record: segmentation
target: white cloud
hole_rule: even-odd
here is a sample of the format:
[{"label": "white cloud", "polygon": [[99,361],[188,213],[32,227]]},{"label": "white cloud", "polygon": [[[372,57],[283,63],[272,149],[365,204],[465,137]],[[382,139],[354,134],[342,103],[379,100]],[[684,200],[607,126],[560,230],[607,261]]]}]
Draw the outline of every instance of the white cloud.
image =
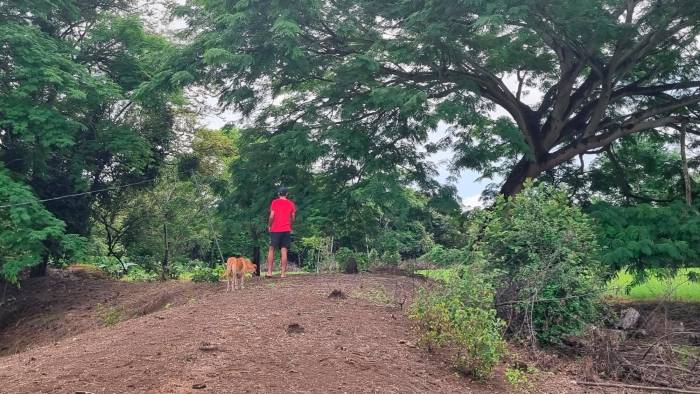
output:
[{"label": "white cloud", "polygon": [[471,196],[465,197],[461,199],[462,207],[465,209],[470,209],[474,208],[483,207],[483,203],[480,199],[481,195],[480,194],[476,194]]}]

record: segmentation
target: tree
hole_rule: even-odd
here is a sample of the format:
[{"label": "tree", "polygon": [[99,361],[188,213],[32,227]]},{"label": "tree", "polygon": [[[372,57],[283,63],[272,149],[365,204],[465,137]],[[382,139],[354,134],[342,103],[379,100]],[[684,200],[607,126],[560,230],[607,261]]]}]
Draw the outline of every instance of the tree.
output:
[{"label": "tree", "polygon": [[[579,1],[558,0],[438,1],[320,1],[316,0],[235,2],[193,0],[175,11],[188,20],[192,44],[187,47],[171,76],[178,81],[185,74],[217,88],[223,105],[234,106],[245,114],[256,114],[259,127],[284,132],[296,125],[312,130],[315,139],[353,144],[351,136],[368,135],[375,143],[374,156],[401,154],[408,169],[421,170],[412,145],[425,140],[427,133],[443,120],[453,126],[451,137],[445,141],[457,147],[456,166],[475,168],[487,175],[507,174],[501,192],[508,195],[518,191],[526,178],[533,177],[581,155],[591,154],[628,135],[684,123],[694,131],[699,119],[693,111],[700,100],[698,33],[700,5],[696,0],[601,0]],[[506,110],[510,117],[493,120],[489,113],[496,105]],[[542,96],[534,106],[525,103],[528,90]],[[362,163],[348,163],[359,172]]]},{"label": "tree", "polygon": [[613,273],[625,268],[635,276],[634,284],[642,283],[652,272],[661,273],[660,269],[675,274],[679,268],[697,267],[700,256],[700,212],[697,207],[690,207],[683,201],[677,200],[672,203],[659,206],[644,203],[627,206],[618,206],[607,203],[598,203],[593,205],[590,211],[600,228],[598,237],[602,250],[602,261],[608,265]]},{"label": "tree", "polygon": [[[146,32],[126,0],[103,0],[91,2],[78,0],[8,2],[0,10],[0,160],[15,181],[29,185],[38,198],[50,201],[45,204],[48,211],[63,222],[67,233],[88,235],[90,228],[91,207],[99,190],[146,180],[156,175],[173,139],[173,109],[180,99],[176,92],[141,92],[138,88],[155,74],[172,48],[166,40]],[[34,273],[43,274],[50,256],[45,255]],[[46,245],[45,254],[59,252]],[[54,198],[72,194],[81,194],[70,198]],[[108,197],[101,202],[103,207],[107,206]]]},{"label": "tree", "polygon": [[192,179],[192,173],[184,174],[180,173],[176,165],[164,166],[153,188],[137,195],[127,211],[121,213],[121,223],[134,223],[123,235],[120,240],[131,260],[147,270],[159,272],[163,281],[170,276],[170,269],[173,262],[191,259],[202,259],[214,255],[218,261],[218,253],[211,254],[215,234],[209,222],[211,210],[215,207],[216,196],[210,192],[203,192]]},{"label": "tree", "polygon": [[0,280],[18,285],[20,275],[25,268],[35,265],[44,254],[46,241],[50,239],[58,241],[67,241],[63,234],[65,224],[48,212],[25,185],[12,179],[8,171],[0,165],[0,201],[7,204],[0,208]]}]

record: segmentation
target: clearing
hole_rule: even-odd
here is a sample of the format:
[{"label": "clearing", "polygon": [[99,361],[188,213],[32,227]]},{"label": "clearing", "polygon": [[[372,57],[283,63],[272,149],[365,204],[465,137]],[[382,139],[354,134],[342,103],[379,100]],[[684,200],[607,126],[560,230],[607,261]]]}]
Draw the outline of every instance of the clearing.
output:
[{"label": "clearing", "polygon": [[[21,291],[9,290],[8,301],[0,310],[0,391],[9,393],[66,392],[120,393],[125,392],[293,392],[470,393],[503,393],[516,391],[504,380],[502,367],[489,382],[474,382],[453,372],[443,355],[430,354],[415,346],[416,334],[405,312],[414,291],[425,280],[391,275],[299,275],[284,280],[255,278],[248,281],[246,289],[225,294],[225,284],[201,284],[173,281],[165,283],[130,283],[102,278],[88,270],[52,271],[48,277],[26,280]],[[566,372],[543,372],[529,391],[548,393],[613,392],[577,386]],[[340,297],[328,297],[335,290],[343,291]]]}]

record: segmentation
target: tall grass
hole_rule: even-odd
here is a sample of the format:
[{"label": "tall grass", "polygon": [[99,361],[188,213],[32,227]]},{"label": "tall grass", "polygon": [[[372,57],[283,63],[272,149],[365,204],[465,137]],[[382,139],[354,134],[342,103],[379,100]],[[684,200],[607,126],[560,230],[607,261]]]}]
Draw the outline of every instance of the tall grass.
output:
[{"label": "tall grass", "polygon": [[627,294],[627,287],[633,280],[632,275],[624,271],[620,271],[608,284],[607,295],[621,300],[642,301],[650,301],[663,299],[667,299],[677,301],[696,302],[700,302],[700,282],[691,282],[688,278],[688,272],[695,272],[700,274],[700,268],[679,270],[676,276],[672,278],[659,278],[652,274],[647,281],[639,285],[632,287]]}]

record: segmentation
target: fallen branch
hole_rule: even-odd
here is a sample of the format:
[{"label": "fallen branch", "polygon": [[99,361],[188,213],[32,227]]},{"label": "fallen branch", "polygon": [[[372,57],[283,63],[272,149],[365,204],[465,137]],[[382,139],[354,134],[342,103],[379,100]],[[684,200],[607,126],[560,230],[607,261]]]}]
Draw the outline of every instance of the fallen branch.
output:
[{"label": "fallen branch", "polygon": [[656,346],[664,339],[672,336],[679,335],[691,335],[698,334],[695,332],[690,332],[683,331],[679,332],[672,332],[662,336],[658,338],[657,339],[646,351],[642,357],[642,360],[644,360],[650,351]]},{"label": "fallen branch", "polygon": [[648,367],[663,368],[668,368],[683,372],[690,374],[691,374],[695,373],[685,368],[667,364],[647,364]]},{"label": "fallen branch", "polygon": [[690,390],[667,387],[651,386],[632,385],[628,384],[610,383],[600,382],[602,383],[594,382],[584,382],[576,381],[576,384],[586,386],[595,386],[608,387],[625,388],[645,390],[654,391],[661,391],[677,393],[696,394],[700,394],[700,391],[696,390]]}]

